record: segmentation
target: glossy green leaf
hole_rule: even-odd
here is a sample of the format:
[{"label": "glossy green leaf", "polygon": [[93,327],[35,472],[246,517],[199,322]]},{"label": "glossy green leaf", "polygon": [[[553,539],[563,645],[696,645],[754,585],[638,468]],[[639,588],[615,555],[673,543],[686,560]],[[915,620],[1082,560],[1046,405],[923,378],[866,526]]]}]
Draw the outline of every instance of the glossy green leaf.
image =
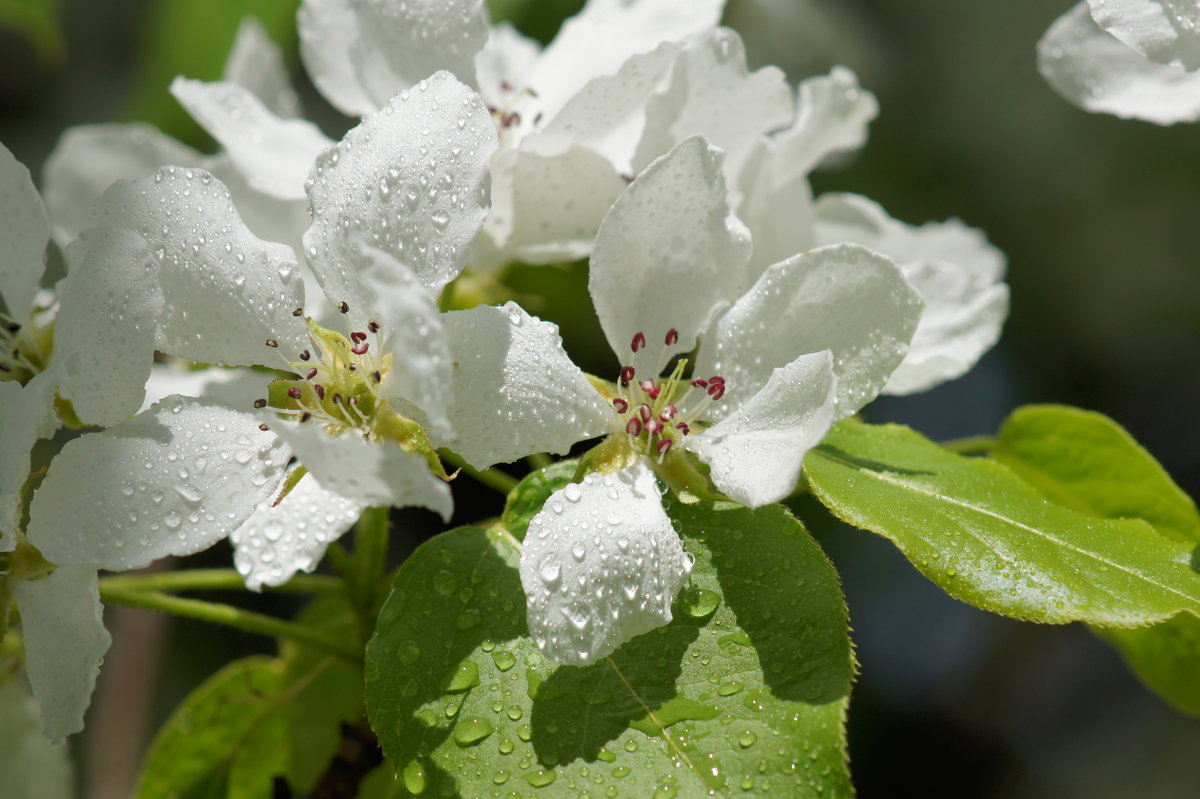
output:
[{"label": "glossy green leaf", "polygon": [[873,426],[851,421],[838,424],[805,463],[813,493],[837,516],[849,524],[878,533],[892,541],[919,570],[953,596],[981,608],[1017,618],[1052,623],[1084,621],[1102,626],[1133,627],[1163,620],[1182,610],[1200,615],[1200,577],[1193,565],[1191,546],[1166,537],[1142,520],[1103,520],[1050,502],[1006,467],[992,461],[953,455],[905,426]]},{"label": "glossy green leaf", "polygon": [[[1200,516],[1193,501],[1173,482],[1163,468],[1124,429],[1102,414],[1061,406],[1030,406],[1016,410],[1003,426],[994,455],[1053,500],[1101,518],[1140,518],[1152,524],[1163,535],[1185,541],[1200,542]],[[1145,684],[1182,712],[1200,716],[1200,620],[1188,614],[1182,614],[1149,628],[1094,630],[1100,637],[1114,645]]]},{"label": "glossy green leaf", "polygon": [[523,541],[530,521],[542,507],[551,494],[564,487],[571,482],[578,464],[577,460],[556,461],[547,467],[532,472],[521,480],[515,488],[509,493],[501,520],[506,530],[519,541]]},{"label": "glossy green leaf", "polygon": [[697,558],[691,580],[676,600],[672,624],[631,640],[605,660],[584,668],[548,664],[528,636],[518,572],[519,544],[504,532],[465,527],[427,541],[402,567],[367,651],[367,714],[406,790],[423,795],[573,797],[582,794],[611,797],[742,795],[751,796],[844,797],[852,794],[847,771],[843,723],[853,674],[844,602],[832,566],[798,522],[779,506],[751,510],[731,504],[698,504],[672,508],[688,550]]}]

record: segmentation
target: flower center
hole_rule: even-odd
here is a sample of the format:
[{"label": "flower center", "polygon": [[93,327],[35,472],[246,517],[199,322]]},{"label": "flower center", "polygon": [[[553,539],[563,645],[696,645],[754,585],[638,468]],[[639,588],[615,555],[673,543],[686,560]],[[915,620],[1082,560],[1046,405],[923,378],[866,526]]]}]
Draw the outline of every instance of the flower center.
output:
[{"label": "flower center", "polygon": [[37,324],[38,316],[50,312],[49,308],[34,309],[30,322],[23,326],[5,314],[0,313],[0,381],[17,381],[23,385],[46,368],[50,357],[53,332],[52,321],[42,325]]},{"label": "flower center", "polygon": [[[631,448],[649,456],[657,455],[660,463],[679,438],[686,436],[703,423],[699,421],[711,403],[721,399],[725,391],[725,380],[722,376],[684,378],[687,360],[680,359],[668,377],[645,376],[640,379],[633,365],[622,366],[617,383],[618,391],[611,403],[622,420]],[[637,332],[631,342],[631,351],[636,354],[647,345],[644,333]],[[670,347],[678,341],[678,331],[672,327],[664,336],[664,346]],[[704,394],[697,399],[697,390]]]},{"label": "flower center", "polygon": [[489,105],[487,107],[496,125],[502,148],[513,144],[520,138],[522,127],[528,132],[540,124],[543,114],[538,110],[529,120],[517,109],[526,99],[538,99],[539,95],[531,86],[517,90],[509,81],[505,80],[499,85],[505,94],[505,100],[497,106]]}]

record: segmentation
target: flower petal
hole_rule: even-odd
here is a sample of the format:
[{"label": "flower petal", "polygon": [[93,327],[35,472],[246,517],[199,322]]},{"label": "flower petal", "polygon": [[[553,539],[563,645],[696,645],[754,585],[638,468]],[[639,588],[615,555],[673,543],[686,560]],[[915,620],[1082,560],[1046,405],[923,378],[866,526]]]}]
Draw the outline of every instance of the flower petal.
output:
[{"label": "flower petal", "polygon": [[478,470],[538,452],[566,453],[575,442],[611,431],[617,416],[564,351],[557,326],[530,316],[513,302],[501,308],[486,306],[445,314],[444,321],[453,362],[454,402],[448,412],[457,437],[450,447]]},{"label": "flower petal", "polygon": [[0,774],[4,775],[6,793],[14,799],[70,799],[75,796],[73,772],[68,747],[52,744],[42,733],[38,704],[18,679],[7,679],[0,687],[0,718],[5,718],[5,724],[0,729]]},{"label": "flower petal", "polygon": [[532,519],[523,544],[519,570],[527,601],[527,621],[531,636],[550,659],[572,665],[586,665],[607,656],[631,638],[671,622],[671,605],[690,572],[691,562],[663,509],[654,474],[641,458],[633,465],[609,475],[590,474],[580,484],[571,484],[550,496],[543,509]]},{"label": "flower petal", "polygon": [[185,362],[154,363],[145,385],[145,397],[139,411],[143,411],[172,394],[215,400],[220,404],[235,410],[250,408],[254,400],[265,393],[270,376],[259,371],[250,369],[211,367],[193,369]]},{"label": "flower petal", "polygon": [[267,359],[273,356],[263,343],[268,339],[277,340],[282,353],[298,353],[308,342],[303,321],[291,315],[292,309],[303,305],[303,288],[292,249],[283,245],[264,242],[253,235],[242,222],[224,185],[203,170],[166,167],[150,178],[116,184],[105,193],[97,207],[98,225],[133,229],[148,242],[159,268],[158,276],[165,302],[157,337],[159,349],[195,361],[236,365],[275,364]]},{"label": "flower petal", "polygon": [[0,269],[0,298],[10,317],[22,325],[28,320],[45,266],[45,252],[49,239],[49,221],[44,207],[27,168],[17,160],[8,149],[0,144],[0,241],[5,242],[4,267]]},{"label": "flower petal", "polygon": [[437,70],[444,69],[473,84],[474,80],[474,60],[489,36],[483,0],[410,0],[398,3],[387,0],[304,0],[297,18],[301,42],[301,53],[307,70],[322,93],[335,107],[350,115],[362,115],[380,108],[397,92],[413,86]]},{"label": "flower petal", "polygon": [[1003,254],[989,243],[981,231],[968,227],[956,219],[913,227],[892,219],[881,207],[864,197],[846,194],[824,194],[815,205],[818,244],[848,242],[864,245],[893,259],[924,301],[924,311],[904,361],[892,375],[883,393],[904,394],[922,391],[966,373],[998,339],[1008,308],[1008,287],[1002,282],[1006,264]]},{"label": "flower petal", "polygon": [[1111,35],[1156,63],[1181,67],[1192,72],[1200,68],[1200,6],[1193,0],[1088,0],[1091,15],[1098,26]]},{"label": "flower petal", "polygon": [[609,209],[627,185],[606,158],[584,147],[572,147],[563,153],[545,156],[512,148],[499,154],[493,163],[492,208],[484,229],[510,259],[533,263],[562,263],[586,257],[591,251],[600,224]]},{"label": "flower petal", "polygon": [[11,580],[10,586],[20,609],[27,671],[33,693],[41,708],[44,734],[53,741],[57,742],[83,729],[83,716],[89,704],[103,657],[111,643],[111,637],[103,626],[97,574],[95,567],[63,565],[42,580]]},{"label": "flower petal", "polygon": [[299,99],[290,82],[289,73],[279,47],[272,41],[262,24],[254,16],[245,16],[241,21],[231,50],[222,74],[222,80],[242,86],[251,91],[276,116],[293,119],[301,114]]},{"label": "flower petal", "polygon": [[28,538],[50,561],[61,564],[85,564],[113,570],[140,568],[163,556],[191,554],[206,548],[235,530],[278,485],[290,454],[274,435],[260,431],[255,415],[228,409],[211,402],[172,396],[132,419],[102,432],[87,434],[68,443],[54,461],[32,504]]},{"label": "flower petal", "polygon": [[43,175],[44,199],[52,221],[54,240],[64,248],[83,231],[93,226],[93,206],[105,191],[117,180],[134,180],[147,176],[162,166],[201,167],[207,158],[146,123],[75,126],[66,130],[47,159]]},{"label": "flower petal", "polygon": [[798,88],[797,112],[793,126],[772,137],[778,167],[777,180],[783,183],[800,174],[807,174],[820,165],[827,157],[859,148],[866,142],[868,124],[878,115],[878,104],[873,94],[861,88],[855,74],[847,68],[838,66],[826,76],[819,76],[803,81]]},{"label": "flower petal", "polygon": [[32,449],[38,438],[48,436],[58,424],[54,409],[54,397],[57,380],[57,372],[46,372],[35,376],[25,387],[14,381],[0,382],[0,455],[0,552],[13,551],[17,542],[16,536],[21,514],[21,492],[30,474]]},{"label": "flower petal", "polygon": [[719,374],[727,380],[724,399],[710,407],[713,418],[723,418],[752,398],[768,381],[776,367],[789,363],[801,354],[832,350],[838,391],[836,420],[852,415],[878,394],[906,353],[923,308],[920,297],[889,258],[857,245],[846,244],[818,248],[769,267],[743,297],[717,319],[701,350],[696,372],[702,375]]},{"label": "flower petal", "polygon": [[304,476],[277,506],[265,501],[230,537],[234,550],[234,562],[249,588],[256,591],[264,585],[277,586],[285,584],[299,571],[311,572],[321,559],[329,543],[337,539],[356,522],[364,507],[359,503],[324,489],[310,473]]},{"label": "flower petal", "polygon": [[60,308],[55,324],[54,360],[63,363],[60,394],[71,402],[76,416],[84,422],[110,427],[134,414],[141,405],[154,356],[156,324],[164,304],[155,263],[146,241],[133,232],[117,229],[90,230],[68,247],[69,276],[60,285]]},{"label": "flower petal", "polygon": [[700,433],[684,437],[681,444],[711,467],[711,478],[718,489],[731,499],[752,508],[783,500],[795,490],[806,452],[820,442],[834,421],[836,386],[831,355],[828,350],[801,356],[788,365],[774,370],[763,388],[718,424]]},{"label": "flower petal", "polygon": [[231,82],[204,82],[176,77],[170,87],[171,93],[198,123],[222,145],[231,161],[246,178],[251,187],[268,195],[287,200],[299,200],[305,197],[305,181],[315,158],[333,142],[308,120],[278,117],[247,88]]},{"label": "flower petal", "polygon": [[[647,168],[621,195],[601,224],[591,262],[589,288],[607,339],[618,357],[629,359],[630,342],[639,331],[652,343],[641,362],[661,370],[671,352],[687,352],[694,347],[696,338],[720,303],[736,295],[751,246],[748,230],[728,209],[721,153],[698,136],[686,140]],[[658,344],[672,327],[678,331],[678,342],[668,348]]]},{"label": "flower petal", "polygon": [[272,428],[294,451],[300,461],[325,489],[366,506],[423,507],[438,512],[447,522],[454,508],[448,485],[431,473],[424,457],[418,454],[406,452],[397,444],[389,441],[372,442],[352,433],[332,437],[317,425],[276,422]]},{"label": "flower petal", "polygon": [[1183,68],[1155,63],[1111,36],[1096,25],[1085,2],[1081,2],[1052,24],[1038,44],[1038,66],[1043,76],[1062,97],[1087,111],[1104,113],[1166,125],[1200,119],[1200,72],[1187,72]]},{"label": "flower petal", "polygon": [[740,37],[732,30],[722,28],[707,33],[687,43],[677,59],[668,88],[651,99],[646,109],[646,128],[634,160],[634,171],[638,171],[688,136],[702,133],[710,143],[726,152],[725,175],[732,182],[740,172],[743,163],[759,136],[787,125],[794,117],[794,105],[785,75],[777,67],[766,67],[750,73],[746,66],[745,49]]},{"label": "flower petal", "polygon": [[775,149],[768,140],[762,139],[748,156],[739,179],[741,201],[736,208],[737,215],[751,230],[753,249],[746,275],[748,281],[756,280],[768,266],[812,248],[815,240],[813,227],[812,194],[807,174],[797,173],[784,182],[779,179],[780,166]]},{"label": "flower petal", "polygon": [[526,86],[529,75],[541,53],[541,45],[535,40],[525,36],[508,22],[502,22],[491,27],[487,41],[474,59],[480,94],[491,107],[501,108],[510,97],[514,88]]},{"label": "flower petal", "polygon": [[314,219],[304,239],[308,260],[331,299],[356,304],[366,299],[354,271],[359,239],[408,264],[435,295],[464,268],[487,211],[486,193],[491,157],[497,146],[495,126],[480,97],[448,73],[441,72],[394,97],[381,111],[369,115],[338,144],[318,157],[310,177],[309,193]]}]

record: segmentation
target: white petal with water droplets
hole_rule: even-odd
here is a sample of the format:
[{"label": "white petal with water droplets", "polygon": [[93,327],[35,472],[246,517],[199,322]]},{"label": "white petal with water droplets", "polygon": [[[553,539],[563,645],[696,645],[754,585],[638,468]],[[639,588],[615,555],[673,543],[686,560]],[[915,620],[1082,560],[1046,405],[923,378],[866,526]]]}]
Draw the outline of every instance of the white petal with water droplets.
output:
[{"label": "white petal with water droplets", "polygon": [[14,381],[0,381],[0,492],[0,552],[11,551],[16,545],[16,534],[20,513],[21,490],[29,476],[31,463],[31,451],[39,436],[49,436],[57,425],[57,417],[53,406],[57,380],[57,371],[38,374],[25,387]]},{"label": "white petal with water droplets", "polygon": [[549,659],[571,665],[586,665],[607,656],[631,638],[671,622],[671,605],[690,572],[691,562],[664,511],[654,474],[641,458],[633,465],[609,475],[593,474],[552,494],[541,511],[532,519],[523,543],[519,571],[527,602],[527,621],[531,636]]},{"label": "white petal with water droplets", "polygon": [[[205,166],[217,179],[224,183],[245,225],[253,235],[265,241],[276,242],[288,245],[297,253],[302,252],[302,237],[311,221],[307,196],[301,199],[282,199],[254,189],[228,155],[222,152],[208,159]],[[306,303],[312,304],[310,290],[306,287]],[[313,278],[312,284],[320,295],[319,287]],[[306,267],[301,263],[302,270]]]},{"label": "white petal with water droplets", "polygon": [[319,156],[310,176],[310,195],[314,222],[304,237],[306,256],[330,298],[352,304],[363,300],[353,269],[360,240],[408,264],[435,295],[463,269],[486,214],[490,159],[497,146],[495,126],[480,97],[448,73],[440,72],[412,89],[399,93],[379,112],[368,115],[335,146]]},{"label": "white petal with water droplets", "polygon": [[922,298],[925,308],[905,359],[892,375],[883,393],[904,394],[922,391],[966,373],[997,340],[1008,309],[1008,288],[1002,281],[1006,265],[1003,254],[989,243],[981,231],[969,227],[956,219],[914,227],[891,219],[881,207],[864,197],[842,194],[824,194],[815,205],[817,243],[851,242],[861,244],[892,258]]},{"label": "white petal with water droplets", "polygon": [[514,94],[527,84],[527,78],[541,53],[541,45],[535,40],[525,36],[508,22],[502,22],[491,27],[486,44],[475,56],[475,65],[480,94],[489,105],[501,109]]},{"label": "white petal with water droplets", "polygon": [[45,252],[49,238],[49,223],[45,209],[27,168],[19,162],[7,148],[0,144],[0,241],[4,242],[4,266],[0,270],[0,300],[10,316],[23,325],[28,320],[44,269]]},{"label": "white petal with water droplets", "polygon": [[248,89],[237,84],[223,81],[205,82],[176,77],[170,87],[171,93],[201,126],[217,140],[251,187],[268,195],[285,200],[299,200],[305,197],[305,181],[316,156],[333,143],[313,124],[307,120],[283,118],[276,115]]},{"label": "white petal with water droplets", "polygon": [[[688,139],[646,169],[617,200],[601,225],[591,261],[589,289],[607,339],[623,363],[644,363],[660,369],[666,362],[663,340],[669,328],[678,330],[678,341],[668,351],[685,353],[694,347],[696,338],[718,306],[735,296],[751,246],[748,231],[727,207],[721,153],[698,136]],[[630,351],[630,343],[637,332],[643,332],[650,346],[635,360]]]},{"label": "white petal with water droplets", "polygon": [[60,741],[83,728],[83,716],[89,704],[103,657],[112,641],[103,624],[96,567],[63,565],[46,577],[38,580],[13,580],[10,586],[21,613],[21,629],[25,647],[26,669],[34,695],[40,705],[45,735],[53,741]]},{"label": "white petal with water droplets", "polygon": [[794,105],[790,88],[782,71],[774,67],[765,67],[750,74],[746,65],[744,44],[734,31],[722,27],[687,43],[676,61],[668,88],[651,99],[646,109],[646,127],[634,161],[634,172],[638,171],[688,136],[702,133],[710,144],[726,152],[725,173],[730,182],[740,173],[743,162],[759,136],[785,126],[793,119]]},{"label": "white petal with water droplets", "polygon": [[263,503],[229,538],[234,548],[234,562],[250,590],[260,590],[263,585],[276,586],[285,584],[299,571],[311,572],[321,559],[329,543],[337,539],[356,522],[364,506],[339,494],[323,489],[312,474],[304,476],[278,505],[272,505],[272,500]]},{"label": "white petal with water droplets", "polygon": [[368,94],[359,75],[361,39],[359,18],[354,6],[354,0],[302,0],[297,16],[300,54],[306,71],[319,91],[331,105],[347,115],[358,116],[375,110],[380,106]]},{"label": "white petal with water droplets", "polygon": [[1156,63],[1181,67],[1192,72],[1200,68],[1200,5],[1194,0],[1088,0],[1091,16],[1100,28]]},{"label": "white petal with water droplets", "polygon": [[563,350],[557,326],[531,316],[512,302],[501,308],[486,306],[445,314],[445,326],[453,361],[454,401],[449,413],[457,439],[449,446],[479,470],[538,452],[565,454],[575,442],[611,431],[618,418]]},{"label": "white petal with water droplets", "polygon": [[1062,97],[1088,111],[1104,113],[1166,125],[1200,119],[1200,72],[1187,72],[1181,67],[1159,64],[1119,41],[1098,27],[1092,18],[1085,2],[1081,2],[1052,24],[1038,44],[1038,67],[1043,76]]},{"label": "white petal with water droplets", "polygon": [[270,376],[259,371],[239,368],[226,368],[211,366],[193,370],[187,362],[172,361],[167,363],[153,363],[145,387],[145,397],[139,411],[143,411],[171,394],[215,400],[220,404],[238,410],[250,409],[254,400],[266,394]]},{"label": "white petal with water droplets", "polygon": [[55,325],[54,360],[62,364],[61,395],[71,401],[77,418],[85,422],[109,427],[131,416],[141,406],[154,355],[156,324],[164,303],[155,264],[145,239],[133,232],[117,229],[90,230],[68,247],[69,276],[60,285],[60,308]]},{"label": "white petal with water droplets", "polygon": [[838,66],[826,76],[817,76],[804,81],[799,85],[795,121],[789,128],[772,136],[779,182],[786,182],[796,175],[809,173],[828,157],[861,147],[866,142],[868,123],[878,115],[878,104],[874,96],[860,87],[856,76],[850,69]]},{"label": "white petal with water droplets", "polygon": [[330,436],[319,425],[275,422],[272,429],[293,448],[298,459],[325,489],[366,506],[424,507],[439,513],[447,522],[453,509],[453,503],[448,485],[431,472],[423,456],[403,451],[396,442],[386,441],[374,442],[365,440],[352,431],[336,437]]},{"label": "white petal with water droplets", "polygon": [[293,309],[303,305],[303,282],[299,277],[294,251],[284,245],[265,242],[252,235],[242,222],[223,183],[202,170],[167,167],[142,180],[117,183],[105,193],[97,207],[98,226],[132,229],[146,239],[159,268],[158,276],[165,302],[158,330],[158,349],[196,361],[234,365],[277,364],[278,355],[263,344],[268,339],[277,340],[280,352],[292,357],[307,344],[307,332],[302,320],[290,315]]},{"label": "white petal with water droplets", "polygon": [[43,175],[44,199],[52,221],[54,240],[64,248],[81,232],[94,225],[93,206],[105,191],[117,180],[136,180],[150,175],[162,166],[201,167],[207,163],[207,157],[166,135],[153,126],[142,123],[75,126],[66,130],[47,159]]},{"label": "white petal with water droplets", "polygon": [[785,181],[780,181],[776,152],[768,140],[760,139],[747,158],[738,180],[741,202],[736,207],[737,216],[746,224],[752,234],[753,250],[746,272],[747,283],[756,280],[767,267],[815,246],[811,189],[806,174],[797,173]]},{"label": "white petal with water droplets", "polygon": [[0,728],[0,774],[4,774],[6,795],[12,799],[71,799],[75,796],[73,772],[68,747],[53,744],[43,735],[38,704],[18,679],[8,679],[0,684],[0,717],[6,721]]},{"label": "white petal with water droplets", "polygon": [[823,351],[802,356],[786,366],[776,369],[762,389],[712,428],[682,438],[682,445],[711,467],[711,478],[718,489],[731,499],[753,508],[780,501],[795,490],[806,452],[820,442],[834,421],[836,385],[830,352]]},{"label": "white petal with water droplets", "polygon": [[234,43],[224,67],[222,80],[245,87],[261,100],[271,112],[281,117],[289,118],[300,116],[300,102],[290,82],[289,73],[279,48],[270,38],[262,24],[254,16],[245,16],[240,23]]},{"label": "white petal with water droplets", "polygon": [[257,416],[224,408],[213,402],[172,396],[132,419],[102,432],[87,434],[68,443],[54,461],[32,504],[28,538],[50,561],[61,564],[88,564],[111,570],[138,569],[163,556],[191,554],[206,548],[235,530],[278,486],[290,454],[275,435],[259,430]]},{"label": "white petal with water droplets", "polygon": [[853,414],[877,395],[905,355],[923,309],[920,298],[891,259],[855,244],[820,247],[769,267],[750,290],[715,321],[712,331],[705,336],[695,372],[702,376],[718,374],[726,379],[726,395],[709,409],[713,418],[723,418],[756,394],[777,367],[788,364],[801,354],[832,350],[837,381],[837,420]]}]

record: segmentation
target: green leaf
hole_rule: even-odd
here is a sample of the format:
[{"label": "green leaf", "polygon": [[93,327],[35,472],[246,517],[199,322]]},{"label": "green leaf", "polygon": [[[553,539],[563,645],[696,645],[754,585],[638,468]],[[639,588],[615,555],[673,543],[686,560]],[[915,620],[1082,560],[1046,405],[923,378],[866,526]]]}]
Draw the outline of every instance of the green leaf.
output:
[{"label": "green leaf", "polygon": [[1017,618],[1052,623],[1084,621],[1102,626],[1131,627],[1162,620],[1182,610],[1200,615],[1200,576],[1193,567],[1191,546],[1165,537],[1141,520],[1103,520],[1049,502],[1006,467],[991,461],[954,455],[906,427],[872,426],[850,421],[837,425],[806,461],[806,471],[814,493],[840,520],[889,538],[919,570],[953,596],[981,608]]},{"label": "green leaf", "polygon": [[673,623],[627,642],[606,660],[581,668],[548,664],[528,636],[518,572],[519,544],[504,532],[463,527],[424,543],[402,567],[366,653],[367,713],[389,759],[409,792],[434,795],[490,796],[536,792],[536,796],[705,796],[714,795],[845,797],[852,794],[847,770],[843,724],[853,670],[845,607],[836,576],[820,549],[794,518],[778,505],[753,511],[733,504],[680,505],[671,511],[696,562],[691,580],[675,603]]},{"label": "green leaf", "polygon": [[571,482],[578,464],[578,460],[564,460],[535,471],[523,478],[508,496],[501,520],[504,528],[519,541],[523,541],[530,521],[541,509],[550,495],[564,487]]},{"label": "green leaf", "polygon": [[1053,501],[1101,518],[1140,518],[1152,524],[1161,534],[1181,541],[1200,542],[1200,517],[1195,504],[1172,480],[1160,464],[1120,426],[1102,414],[1069,407],[1048,405],[1023,407],[1014,412],[1005,423],[991,454]]},{"label": "green leaf", "polygon": [[[1152,524],[1162,535],[1183,541],[1200,542],[1200,516],[1193,501],[1179,488],[1160,465],[1123,428],[1101,414],[1060,406],[1030,406],[1016,410],[1003,426],[994,455],[1053,500],[1101,518],[1140,518]],[[1093,630],[1117,648],[1142,681],[1180,711],[1200,717],[1200,620],[1185,613],[1151,627],[1126,630]]]}]

